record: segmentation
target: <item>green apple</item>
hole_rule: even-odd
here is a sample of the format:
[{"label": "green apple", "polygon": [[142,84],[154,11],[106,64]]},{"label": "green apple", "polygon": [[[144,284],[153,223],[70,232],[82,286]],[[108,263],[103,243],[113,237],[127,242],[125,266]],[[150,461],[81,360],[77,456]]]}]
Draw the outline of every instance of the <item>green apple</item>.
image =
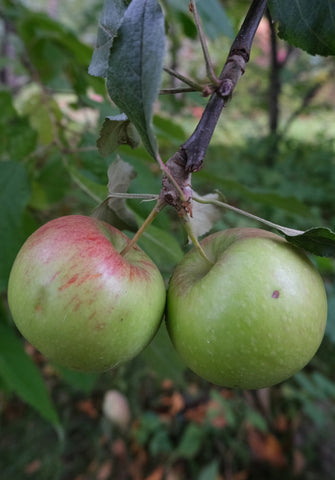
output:
[{"label": "green apple", "polygon": [[8,302],[14,321],[23,336],[47,357],[58,364],[81,371],[104,371],[137,355],[152,339],[160,325],[165,305],[166,295],[165,286],[160,272],[148,256],[137,245],[124,255],[120,254],[130,240],[123,233],[106,223],[90,217],[75,215],[55,219],[45,224],[30,236],[20,250],[11,270],[8,289]]},{"label": "green apple", "polygon": [[172,275],[168,289],[166,322],[171,339],[177,351],[191,369],[200,376],[213,383],[227,387],[253,389],[274,385],[288,378],[304,367],[316,353],[324,334],[327,314],[327,299],[322,279],[316,269],[304,253],[277,235],[263,230],[250,228],[236,228],[213,234],[202,241],[201,245],[212,263],[207,262],[194,248],[185,256]]}]

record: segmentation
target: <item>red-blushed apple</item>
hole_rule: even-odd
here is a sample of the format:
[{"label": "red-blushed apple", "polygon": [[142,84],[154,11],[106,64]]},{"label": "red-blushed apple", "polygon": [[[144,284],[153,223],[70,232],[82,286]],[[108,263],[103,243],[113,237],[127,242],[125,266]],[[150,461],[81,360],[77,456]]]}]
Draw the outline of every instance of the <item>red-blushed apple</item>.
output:
[{"label": "red-blushed apple", "polygon": [[177,266],[169,282],[166,319],[168,331],[173,344],[188,366],[198,375],[215,384],[235,388],[256,389],[276,384],[288,378],[304,367],[315,354],[323,338],[327,315],[327,300],[323,282],[318,272],[306,255],[279,236],[263,230],[250,228],[236,228],[213,234],[202,241],[201,245],[212,263],[207,262],[196,249],[192,249]]},{"label": "red-blushed apple", "polygon": [[88,216],[72,215],[55,219],[42,226],[27,239],[19,252],[11,270],[8,289],[8,301],[14,322],[24,337],[47,357],[58,364],[81,371],[104,371],[137,355],[151,340],[159,327],[165,306],[166,292],[162,277],[157,267],[145,253],[136,245],[124,256],[120,254],[130,240],[123,233],[106,223]]}]

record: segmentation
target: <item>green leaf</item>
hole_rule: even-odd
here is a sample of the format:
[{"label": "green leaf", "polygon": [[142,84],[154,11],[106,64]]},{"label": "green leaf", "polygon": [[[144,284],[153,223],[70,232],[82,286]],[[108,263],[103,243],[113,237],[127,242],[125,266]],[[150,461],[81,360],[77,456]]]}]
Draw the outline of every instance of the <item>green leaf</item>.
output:
[{"label": "green leaf", "polygon": [[56,202],[60,202],[65,196],[70,186],[70,178],[63,163],[61,156],[57,154],[46,158],[44,165],[40,169],[36,169],[33,182],[32,183],[32,195],[29,204],[29,206],[40,210],[47,209],[53,206]]},{"label": "green leaf", "polygon": [[68,384],[71,388],[86,393],[91,393],[99,377],[99,374],[77,372],[77,371],[70,370],[64,367],[57,366],[57,368],[60,372],[62,377]]},{"label": "green leaf", "polygon": [[162,428],[155,432],[150,441],[149,447],[151,455],[155,457],[156,457],[160,454],[166,454],[172,451],[173,450],[173,446],[170,439],[169,434],[166,430]]},{"label": "green leaf", "polygon": [[[235,408],[234,410],[234,400],[233,401],[226,399],[221,395],[219,391],[212,389],[210,392],[210,397],[216,402],[220,405],[223,410],[224,414],[224,417],[228,425],[232,428],[237,428],[238,421],[238,416],[241,412],[240,411],[237,415]],[[236,407],[238,411],[238,407]]]},{"label": "green leaf", "polygon": [[0,322],[0,374],[8,387],[39,412],[46,420],[55,425],[59,425],[59,420],[56,412],[52,404],[44,382],[37,368],[31,359],[25,352],[22,344],[16,336],[11,328]]},{"label": "green leaf", "polygon": [[217,38],[223,34],[232,39],[234,38],[234,31],[231,23],[223,7],[218,0],[207,0],[201,2],[201,1],[197,4],[200,17],[202,18],[204,25],[205,31],[210,38],[213,39]]},{"label": "green leaf", "polygon": [[316,385],[316,391],[321,392],[327,397],[335,398],[335,386],[334,382],[326,377],[326,376],[319,372],[316,371],[312,373],[312,377]]},{"label": "green leaf", "polygon": [[179,444],[177,448],[176,454],[180,457],[188,459],[193,459],[199,451],[202,445],[206,433],[203,428],[200,427],[193,423],[190,423],[186,428],[182,436]]},{"label": "green leaf", "polygon": [[250,407],[246,408],[245,418],[248,422],[259,430],[263,432],[266,432],[268,428],[267,422],[262,414]]},{"label": "green leaf", "polygon": [[107,71],[110,51],[123,19],[127,6],[127,2],[124,0],[105,0],[102,12],[100,19],[95,50],[94,50],[89,68],[89,73],[94,76],[105,77]]},{"label": "green leaf", "polygon": [[[203,0],[197,2],[197,7],[205,32],[212,40],[224,34],[233,40],[234,35],[234,31],[230,20],[226,14],[225,10],[218,0]],[[187,4],[178,0],[168,0],[168,3],[177,11],[183,13],[187,11]]]},{"label": "green leaf", "polygon": [[322,227],[316,227],[308,230],[304,232],[298,234],[286,233],[286,229],[278,229],[283,232],[285,236],[288,241],[296,246],[304,249],[316,255],[320,256],[331,257],[335,257],[335,233],[328,228]]},{"label": "green leaf", "polygon": [[219,473],[219,462],[216,460],[214,460],[208,464],[201,470],[199,475],[196,480],[217,480]]},{"label": "green leaf", "polygon": [[130,122],[128,118],[124,113],[119,115],[106,117],[101,130],[100,135],[97,141],[97,146],[101,156],[106,157],[115,151],[119,145],[128,145],[132,148],[138,147],[140,139],[135,127]]},{"label": "green leaf", "polygon": [[335,27],[335,1],[305,0],[294,1],[290,0],[271,0],[269,4],[272,16],[275,21],[279,22],[279,36],[287,41],[291,44],[304,50],[313,55],[323,55],[321,56],[335,55],[335,37],[334,33]]},{"label": "green leaf", "polygon": [[77,35],[65,26],[49,16],[41,12],[34,12],[25,8],[25,7],[16,1],[13,18],[13,21],[28,53],[29,60],[38,72],[40,81],[53,87],[59,89],[65,89],[70,88],[75,90],[79,94],[85,94],[87,90],[88,84],[90,78],[87,72],[92,53],[91,47],[79,41]]},{"label": "green leaf", "polygon": [[228,204],[224,202],[213,199],[208,199],[194,195],[193,199],[201,203],[207,203],[230,210],[234,212],[262,223],[267,226],[275,229],[284,234],[287,240],[296,246],[319,256],[331,257],[335,257],[335,232],[326,227],[317,227],[304,231],[297,230],[279,225],[250,213]]},{"label": "green leaf", "polygon": [[157,0],[132,0],[123,18],[122,24],[114,41],[110,54],[107,75],[107,89],[112,100],[127,116],[134,125],[139,133],[144,145],[152,157],[156,158],[157,152],[156,140],[152,128],[152,110],[160,87],[165,45],[164,16]]},{"label": "green leaf", "polygon": [[181,386],[185,385],[185,381],[183,375],[186,367],[185,366],[173,347],[164,322],[163,322],[155,337],[148,347],[141,353],[141,357],[148,365],[151,371],[153,370],[159,380],[171,379],[177,386]]},{"label": "green leaf", "polygon": [[36,149],[37,137],[37,133],[31,126],[27,117],[19,116],[13,105],[12,98],[9,92],[3,91],[0,94],[0,159],[7,160],[19,160],[23,159]]},{"label": "green leaf", "polygon": [[310,209],[302,202],[293,196],[287,196],[271,192],[259,191],[252,190],[234,179],[222,178],[215,174],[209,172],[202,171],[198,174],[205,180],[211,181],[218,186],[224,189],[225,192],[230,191],[237,192],[245,198],[254,202],[258,202],[267,206],[271,206],[275,208],[279,208],[289,212],[294,213],[307,218],[310,217]]},{"label": "green leaf", "polygon": [[0,292],[6,289],[9,275],[12,264],[25,238],[25,234],[23,220],[23,215],[30,197],[30,187],[28,177],[25,169],[23,165],[15,162],[7,161],[0,163],[0,265]]},{"label": "green leaf", "polygon": [[136,231],[138,226],[136,219],[132,211],[127,207],[125,198],[120,198],[112,196],[113,193],[126,193],[132,180],[136,177],[136,173],[131,165],[125,162],[118,157],[110,166],[108,170],[108,191],[111,196],[109,196],[98,206],[93,215],[96,218],[103,220],[121,230],[126,229]]},{"label": "green leaf", "polygon": [[180,262],[183,256],[183,252],[177,240],[172,234],[153,225],[150,225],[144,232],[137,243],[148,254],[158,267],[162,273],[170,273],[173,268]]},{"label": "green leaf", "polygon": [[107,189],[106,186],[100,184],[91,179],[86,176],[81,172],[73,165],[66,163],[65,166],[70,175],[73,180],[79,187],[82,190],[89,196],[97,203],[101,203],[106,196]]},{"label": "green leaf", "polygon": [[327,298],[328,300],[328,315],[326,327],[326,334],[330,341],[335,344],[335,293],[334,291],[331,293],[328,292]]},{"label": "green leaf", "polygon": [[42,89],[35,85],[29,85],[22,89],[16,102],[19,112],[28,117],[31,125],[37,133],[39,142],[45,145],[52,143],[57,132],[58,135],[63,127],[60,126],[63,115],[56,101],[50,96],[46,96]]},{"label": "green leaf", "polygon": [[154,115],[154,126],[157,136],[161,139],[166,139],[168,143],[175,145],[179,147],[185,140],[186,135],[182,127],[176,123],[173,119],[161,116],[162,115]]}]

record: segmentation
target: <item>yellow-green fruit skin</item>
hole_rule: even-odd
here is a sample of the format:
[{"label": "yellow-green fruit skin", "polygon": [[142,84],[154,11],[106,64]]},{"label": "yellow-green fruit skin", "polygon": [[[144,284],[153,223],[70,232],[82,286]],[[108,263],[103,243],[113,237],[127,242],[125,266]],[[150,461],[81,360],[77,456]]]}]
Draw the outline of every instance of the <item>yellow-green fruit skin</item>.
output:
[{"label": "yellow-green fruit skin", "polygon": [[8,302],[15,323],[22,335],[48,358],[58,364],[75,370],[98,372],[107,370],[134,357],[148,345],[156,333],[163,317],[166,297],[165,283],[158,269],[145,252],[135,245],[124,256],[119,253],[131,242],[122,232],[106,223],[90,217],[78,215],[72,215],[52,220],[41,227],[28,238],[19,252],[11,270],[8,289]]},{"label": "yellow-green fruit skin", "polygon": [[170,280],[167,295],[166,324],[173,344],[190,369],[205,379],[215,384],[231,388],[256,389],[280,383],[302,369],[315,354],[323,338],[327,316],[327,298],[322,278],[307,256],[278,235],[260,229],[243,228],[227,230],[210,235],[200,243],[213,265],[209,264],[195,248],[190,251],[176,268]]}]

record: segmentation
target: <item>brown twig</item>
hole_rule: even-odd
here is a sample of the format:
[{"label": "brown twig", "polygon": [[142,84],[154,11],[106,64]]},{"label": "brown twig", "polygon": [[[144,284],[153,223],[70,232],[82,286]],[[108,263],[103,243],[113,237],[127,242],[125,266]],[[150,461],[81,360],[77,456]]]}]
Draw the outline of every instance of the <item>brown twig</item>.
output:
[{"label": "brown twig", "polygon": [[240,78],[244,72],[245,66],[249,59],[252,43],[257,29],[266,8],[267,0],[253,0],[245,19],[233,43],[219,78],[219,84],[210,98],[199,122],[193,133],[190,137],[168,161],[166,165],[170,173],[177,183],[184,194],[182,199],[168,178],[163,176],[163,186],[160,197],[173,206],[183,215],[190,212],[190,204],[184,201],[191,199],[191,173],[201,170],[207,149],[224,106],[230,98]]},{"label": "brown twig", "polygon": [[252,43],[257,29],[266,7],[267,0],[254,0],[251,5],[244,21],[233,43],[224,66],[219,77],[220,83],[218,87],[211,97],[195,130],[189,139],[180,147],[186,161],[185,166],[186,171],[193,172],[200,170],[209,144],[223,108],[231,97],[234,89],[245,70],[245,66],[249,59]]}]

